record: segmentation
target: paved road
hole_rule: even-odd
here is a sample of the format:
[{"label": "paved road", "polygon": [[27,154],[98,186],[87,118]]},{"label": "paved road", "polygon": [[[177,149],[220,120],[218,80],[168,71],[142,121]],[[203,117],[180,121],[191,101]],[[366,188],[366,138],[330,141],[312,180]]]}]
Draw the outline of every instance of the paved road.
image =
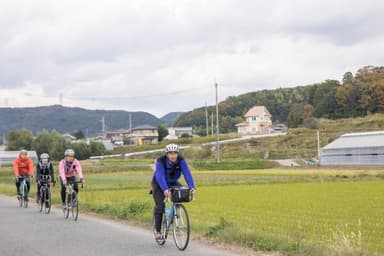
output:
[{"label": "paved road", "polygon": [[35,256],[63,256],[74,255],[88,256],[153,255],[230,255],[236,255],[234,253],[211,248],[201,244],[197,241],[191,241],[189,246],[184,252],[178,251],[171,238],[164,246],[158,246],[153,239],[151,231],[85,215],[81,213],[77,222],[70,220],[65,220],[61,211],[55,208],[48,216],[38,212],[34,203],[30,208],[24,209],[18,207],[16,198],[0,197],[0,256],[18,256],[22,255]]}]

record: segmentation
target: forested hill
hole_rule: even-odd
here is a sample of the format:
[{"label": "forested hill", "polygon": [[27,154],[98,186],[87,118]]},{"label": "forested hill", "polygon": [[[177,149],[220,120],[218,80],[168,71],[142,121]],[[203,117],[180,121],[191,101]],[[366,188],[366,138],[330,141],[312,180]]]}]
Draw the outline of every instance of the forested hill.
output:
[{"label": "forested hill", "polygon": [[[219,110],[220,132],[228,132],[236,130],[235,124],[244,121],[244,114],[254,105],[265,105],[273,117],[273,121],[285,122],[291,127],[296,127],[302,125],[314,126],[313,117],[319,118],[320,117],[332,119],[350,117],[363,116],[369,113],[384,112],[384,67],[367,66],[358,70],[354,76],[350,71],[344,74],[342,82],[335,80],[327,80],[321,83],[290,88],[282,88],[271,90],[265,90],[253,92],[237,96],[232,96],[219,103]],[[185,113],[175,121],[175,126],[194,126],[198,133],[205,134],[206,119],[205,106]],[[208,106],[208,113],[215,113],[215,106]]]},{"label": "forested hill", "polygon": [[161,118],[163,124],[168,126],[169,127],[173,126],[174,121],[182,114],[184,113],[182,112],[171,112],[167,114],[162,117]]},{"label": "forested hill", "polygon": [[72,108],[59,105],[52,106],[48,106],[28,108],[0,108],[0,136],[7,133],[11,130],[17,130],[25,128],[35,133],[44,129],[50,131],[54,129],[61,133],[72,132],[80,129],[85,135],[88,129],[88,135],[94,135],[102,132],[101,118],[104,117],[107,130],[129,129],[129,113],[131,113],[132,127],[143,125],[148,125],[157,126],[164,123],[169,123],[173,121],[169,118],[165,121],[151,114],[144,112],[133,112],[109,110],[89,110],[81,108]]}]

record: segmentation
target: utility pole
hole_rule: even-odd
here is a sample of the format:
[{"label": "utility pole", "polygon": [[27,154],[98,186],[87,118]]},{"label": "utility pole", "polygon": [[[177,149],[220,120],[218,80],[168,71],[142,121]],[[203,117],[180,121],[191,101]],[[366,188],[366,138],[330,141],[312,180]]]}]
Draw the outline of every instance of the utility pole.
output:
[{"label": "utility pole", "polygon": [[214,115],[212,111],[211,113],[211,134],[213,137],[214,133]]},{"label": "utility pole", "polygon": [[105,120],[103,115],[101,121],[100,119],[102,126],[102,135],[104,139],[105,137],[105,131],[106,129],[105,124]]},{"label": "utility pole", "polygon": [[132,120],[131,113],[129,113],[129,132],[131,132],[132,128]]},{"label": "utility pole", "polygon": [[220,152],[219,135],[219,124],[218,107],[218,84],[216,83],[215,82],[216,99],[216,136],[217,140],[216,141],[217,159],[217,163],[220,163]]},{"label": "utility pole", "polygon": [[89,136],[88,128],[86,128],[86,136],[85,134],[86,138],[86,142],[89,146],[90,141]]},{"label": "utility pole", "polygon": [[320,137],[319,130],[317,130],[317,146],[318,156],[318,160],[320,160]]},{"label": "utility pole", "polygon": [[209,129],[208,114],[207,103],[205,104],[206,106],[205,107],[206,121],[206,136],[209,136]]}]

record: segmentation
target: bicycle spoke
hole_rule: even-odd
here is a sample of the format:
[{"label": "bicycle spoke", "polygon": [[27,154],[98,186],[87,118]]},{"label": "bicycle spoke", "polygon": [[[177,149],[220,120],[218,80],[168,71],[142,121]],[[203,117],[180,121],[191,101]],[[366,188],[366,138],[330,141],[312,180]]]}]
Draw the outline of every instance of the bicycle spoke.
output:
[{"label": "bicycle spoke", "polygon": [[72,205],[72,217],[74,221],[76,221],[78,217],[78,205],[77,196],[76,192],[73,192]]},{"label": "bicycle spoke", "polygon": [[174,216],[173,223],[173,234],[174,240],[176,245],[179,250],[185,250],[189,242],[190,232],[190,227],[188,215],[186,210],[184,206],[180,204],[177,204],[175,208],[176,212]]}]

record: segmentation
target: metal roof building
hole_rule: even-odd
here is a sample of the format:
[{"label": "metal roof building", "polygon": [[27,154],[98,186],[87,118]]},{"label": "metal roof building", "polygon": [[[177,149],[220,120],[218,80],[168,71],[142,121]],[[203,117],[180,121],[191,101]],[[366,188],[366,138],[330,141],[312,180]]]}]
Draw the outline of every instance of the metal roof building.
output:
[{"label": "metal roof building", "polygon": [[[2,163],[3,164],[13,164],[13,162],[19,155],[20,151],[0,151],[0,167]],[[28,156],[34,163],[35,164],[37,163],[38,159],[36,151],[28,151]]]},{"label": "metal roof building", "polygon": [[384,165],[384,131],[379,131],[375,132],[353,133],[344,134],[340,137],[323,148],[322,147],[320,158],[320,165]]}]

